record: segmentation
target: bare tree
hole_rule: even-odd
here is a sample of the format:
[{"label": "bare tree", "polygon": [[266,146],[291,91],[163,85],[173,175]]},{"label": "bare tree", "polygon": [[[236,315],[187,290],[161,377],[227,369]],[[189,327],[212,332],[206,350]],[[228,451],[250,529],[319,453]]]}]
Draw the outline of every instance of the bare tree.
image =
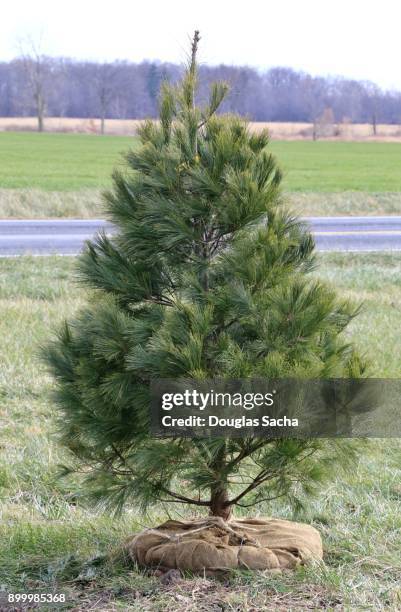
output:
[{"label": "bare tree", "polygon": [[32,36],[28,36],[19,43],[20,55],[20,60],[23,70],[26,84],[34,101],[36,114],[38,123],[38,132],[44,132],[44,120],[47,106],[46,101],[47,87],[47,83],[49,75],[49,64],[47,58],[41,51],[41,37],[36,41]]},{"label": "bare tree", "polygon": [[97,99],[101,124],[101,134],[105,134],[105,121],[112,101],[115,93],[116,85],[116,79],[118,71],[118,64],[114,63],[104,63],[96,65],[94,73],[93,84]]},{"label": "bare tree", "polygon": [[329,137],[335,135],[335,119],[333,111],[331,107],[326,107],[320,115],[314,119],[312,137],[314,141],[322,137]]},{"label": "bare tree", "polygon": [[379,106],[380,90],[376,84],[372,83],[365,83],[365,89],[367,93],[368,111],[369,112],[372,131],[373,136],[377,136],[377,130],[378,116]]}]

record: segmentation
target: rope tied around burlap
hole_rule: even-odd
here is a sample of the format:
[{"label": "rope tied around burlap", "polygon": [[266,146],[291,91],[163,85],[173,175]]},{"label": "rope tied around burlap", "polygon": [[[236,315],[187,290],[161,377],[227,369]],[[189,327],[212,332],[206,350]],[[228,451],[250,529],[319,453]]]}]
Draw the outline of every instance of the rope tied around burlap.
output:
[{"label": "rope tied around burlap", "polygon": [[[181,522],[181,525],[198,525],[200,526],[181,533],[175,533],[169,534],[161,531],[162,527],[156,528],[148,528],[142,531],[137,537],[147,534],[155,534],[172,542],[178,542],[185,538],[209,529],[214,526],[235,537],[240,535],[231,527],[233,526],[241,528],[241,524],[231,521],[229,524],[220,517],[212,516],[207,518],[189,522]],[[240,538],[240,543],[260,547],[260,545],[256,540],[252,540],[246,536]],[[249,528],[251,530],[256,531],[255,529]]]},{"label": "rope tied around burlap", "polygon": [[142,566],[197,571],[220,571],[238,568],[279,570],[290,569],[313,560],[321,560],[323,554],[320,533],[310,525],[277,519],[240,519],[227,522],[219,517],[211,516],[203,519],[188,521],[178,521],[170,520],[156,528],[145,529],[130,540],[126,547],[131,558]]}]

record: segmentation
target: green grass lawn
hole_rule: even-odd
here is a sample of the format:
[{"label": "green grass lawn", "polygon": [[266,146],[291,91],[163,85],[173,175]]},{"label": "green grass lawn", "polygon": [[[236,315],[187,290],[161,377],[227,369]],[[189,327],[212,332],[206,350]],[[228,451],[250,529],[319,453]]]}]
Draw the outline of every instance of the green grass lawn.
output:
[{"label": "green grass lawn", "polygon": [[[104,187],[110,183],[111,170],[120,163],[120,154],[136,144],[136,140],[130,137],[65,134],[47,134],[2,132],[0,136],[0,188],[35,188],[54,191],[75,190]],[[367,192],[401,192],[401,144],[392,143],[315,142],[307,141],[283,142],[273,141],[270,148],[277,156],[285,174],[284,187],[289,192],[337,192],[353,190]]]},{"label": "green grass lawn", "polygon": [[[399,440],[373,440],[367,443],[360,462],[350,475],[337,475],[297,518],[312,523],[322,532],[325,550],[325,564],[281,575],[237,572],[223,582],[205,578],[189,578],[171,586],[162,586],[157,578],[128,565],[118,550],[126,535],[167,518],[164,509],[158,508],[148,517],[141,516],[133,506],[120,520],[87,508],[74,494],[79,479],[64,481],[56,478],[57,466],[65,457],[55,440],[51,381],[37,358],[38,346],[47,339],[52,328],[79,308],[85,297],[82,289],[72,282],[74,259],[60,257],[32,258],[0,259],[0,484],[0,587],[19,592],[62,592],[67,594],[67,608],[77,610],[134,610],[139,612],[169,609],[173,611],[226,610],[250,611],[315,609],[344,610],[399,610],[401,606],[401,562],[399,551],[401,524],[401,469]],[[349,335],[370,357],[375,376],[400,377],[401,254],[320,255],[319,276],[335,284],[339,292],[365,304],[362,314],[352,325]],[[291,507],[277,503],[257,508],[254,514],[292,517]]]},{"label": "green grass lawn", "polygon": [[63,191],[105,187],[110,183],[111,170],[120,163],[121,153],[138,142],[133,138],[123,137],[95,136],[76,134],[54,134],[22,133],[2,132],[0,136],[0,188],[36,188],[52,191]]},{"label": "green grass lawn", "polygon": [[325,193],[349,191],[376,192],[396,192],[401,191],[401,144],[395,143],[320,142],[302,141],[288,142],[276,142],[272,141],[272,150],[277,156],[284,171],[284,187],[291,192],[314,192]]}]

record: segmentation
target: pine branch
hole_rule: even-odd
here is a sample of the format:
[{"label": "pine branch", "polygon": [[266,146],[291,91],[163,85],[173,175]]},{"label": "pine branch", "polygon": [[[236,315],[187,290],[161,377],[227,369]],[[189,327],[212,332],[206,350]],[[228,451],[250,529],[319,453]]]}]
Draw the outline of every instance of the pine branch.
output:
[{"label": "pine branch", "polygon": [[[239,494],[234,498],[226,503],[226,505],[234,505],[239,503],[237,502],[253,490],[265,482],[279,476],[279,472],[270,472],[266,469],[262,469],[259,473],[247,487]],[[293,463],[293,466],[297,466],[315,453],[315,449],[312,449],[306,454],[297,461]],[[294,479],[294,482],[301,479]]]},{"label": "pine branch", "polygon": [[124,456],[122,455],[118,449],[114,444],[115,443],[111,443],[111,445],[110,445],[114,452],[120,460],[121,461],[123,465],[125,465],[131,474],[135,477],[136,477],[136,474],[128,463]]},{"label": "pine branch", "polygon": [[256,506],[254,505],[259,504],[265,502],[270,502],[280,498],[286,495],[287,491],[284,492],[279,494],[275,496],[258,499],[248,504],[241,504],[239,503],[235,504],[242,508],[246,508]]},{"label": "pine branch", "polygon": [[195,500],[174,492],[164,487],[161,487],[161,491],[172,497],[176,500],[181,502],[182,503],[187,503],[192,505],[203,506],[209,506],[210,502],[209,501],[199,500]]},{"label": "pine branch", "polygon": [[227,464],[227,469],[231,469],[230,470],[246,458],[254,454],[258,450],[271,443],[273,441],[269,439],[267,440],[263,440],[256,443],[253,447],[249,448],[244,447],[236,457],[232,461]]},{"label": "pine branch", "polygon": [[231,500],[227,501],[225,505],[227,506],[232,505],[236,505],[240,499],[265,482],[274,478],[279,474],[276,472],[269,472],[268,470],[264,469],[256,476],[248,487],[247,487],[239,494]]},{"label": "pine branch", "polygon": [[[165,487],[161,487],[160,490],[166,494],[170,496],[178,503],[187,503],[192,505],[201,506],[209,506],[209,502],[201,500],[195,500],[186,496],[177,493],[170,490]],[[138,477],[129,465],[124,457],[117,448],[114,444],[111,444],[112,449],[124,465],[128,468],[130,473],[135,477]]]}]

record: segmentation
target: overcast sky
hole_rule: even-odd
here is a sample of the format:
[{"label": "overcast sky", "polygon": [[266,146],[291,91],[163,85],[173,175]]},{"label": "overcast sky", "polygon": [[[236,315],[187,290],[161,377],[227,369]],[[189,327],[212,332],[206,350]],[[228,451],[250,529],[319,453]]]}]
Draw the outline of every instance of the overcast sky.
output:
[{"label": "overcast sky", "polygon": [[383,87],[401,89],[401,0],[227,0],[111,0],[2,0],[0,28],[0,60],[8,60],[18,54],[18,40],[29,34],[37,38],[41,31],[43,36],[42,50],[49,55],[99,60],[126,59],[136,62],[146,59],[181,62],[185,59],[188,37],[195,28],[200,29],[202,38],[199,58],[203,63],[248,65],[263,69],[273,66],[288,66],[318,75],[337,75],[374,81]]}]

